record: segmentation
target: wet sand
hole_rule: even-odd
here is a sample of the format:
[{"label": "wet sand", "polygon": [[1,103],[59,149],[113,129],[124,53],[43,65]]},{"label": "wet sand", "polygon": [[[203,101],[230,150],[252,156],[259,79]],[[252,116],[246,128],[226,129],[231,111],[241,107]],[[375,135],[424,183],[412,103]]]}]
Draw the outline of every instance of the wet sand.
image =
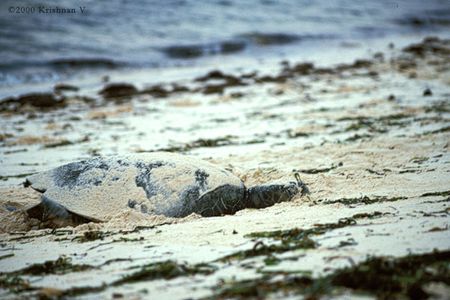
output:
[{"label": "wet sand", "polygon": [[[450,293],[448,268],[450,244],[448,234],[450,189],[450,88],[450,41],[429,38],[402,49],[382,49],[371,58],[327,67],[317,67],[306,62],[285,62],[270,74],[249,73],[235,74],[214,70],[192,81],[170,82],[143,87],[127,83],[109,83],[98,89],[99,94],[86,95],[73,88],[58,88],[53,94],[12,98],[0,105],[2,129],[0,136],[2,158],[0,278],[0,296],[9,298],[34,296],[96,298],[241,298],[320,297],[395,297],[430,296],[444,299]],[[290,180],[297,171],[308,187],[310,193],[264,209],[245,209],[233,215],[205,218],[195,215],[180,219],[143,215],[129,210],[111,217],[110,222],[85,224],[75,227],[49,228],[20,211],[39,199],[39,194],[19,186],[27,175],[78,159],[100,155],[158,150],[180,152],[205,159],[233,172],[249,186],[277,179]],[[380,284],[372,284],[375,277]]]}]

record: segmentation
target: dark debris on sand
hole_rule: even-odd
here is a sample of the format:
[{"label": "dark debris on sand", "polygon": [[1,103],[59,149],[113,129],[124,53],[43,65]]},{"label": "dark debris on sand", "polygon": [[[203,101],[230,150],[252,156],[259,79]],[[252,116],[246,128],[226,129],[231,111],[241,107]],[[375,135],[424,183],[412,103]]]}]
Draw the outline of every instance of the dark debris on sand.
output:
[{"label": "dark debris on sand", "polygon": [[117,99],[125,97],[130,97],[136,95],[138,92],[137,88],[134,85],[125,83],[113,83],[105,86],[99,93],[101,95],[106,99]]},{"label": "dark debris on sand", "polygon": [[433,296],[433,291],[426,290],[429,283],[443,283],[450,286],[450,251],[437,252],[432,253],[413,255],[398,258],[382,257],[374,257],[356,265],[338,270],[327,276],[315,278],[301,274],[297,275],[284,272],[272,272],[256,279],[239,281],[223,282],[215,288],[216,292],[210,299],[220,299],[229,298],[238,299],[251,298],[262,299],[270,295],[285,296],[301,295],[308,299],[319,299],[324,296],[335,296],[352,294],[357,295],[368,295],[375,296],[379,299],[427,299]]},{"label": "dark debris on sand", "polygon": [[0,112],[17,112],[26,106],[30,106],[34,108],[39,110],[46,111],[58,108],[62,108],[66,106],[65,98],[61,97],[57,97],[56,95],[49,93],[30,93],[17,97],[13,97],[5,99],[0,102]]}]

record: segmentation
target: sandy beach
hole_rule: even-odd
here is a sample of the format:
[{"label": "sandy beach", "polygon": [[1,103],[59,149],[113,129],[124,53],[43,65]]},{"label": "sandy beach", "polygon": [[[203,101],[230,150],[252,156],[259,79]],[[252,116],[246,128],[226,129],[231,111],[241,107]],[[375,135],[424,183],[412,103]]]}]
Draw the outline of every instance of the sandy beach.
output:
[{"label": "sandy beach", "polygon": [[[270,70],[234,73],[216,67],[188,80],[177,80],[145,85],[129,82],[105,82],[95,88],[83,88],[61,83],[50,93],[35,93],[10,97],[0,102],[1,125],[0,140],[1,159],[0,218],[0,298],[10,299],[43,298],[110,299],[203,299],[246,298],[363,299],[424,298],[447,299],[450,294],[449,251],[450,143],[450,41],[440,36],[414,40],[404,47],[386,43],[367,57],[320,66],[304,61],[285,60]],[[244,209],[232,215],[205,218],[195,214],[180,219],[148,215],[126,209],[103,223],[91,223],[66,227],[51,226],[29,216],[24,210],[40,201],[40,193],[21,185],[27,176],[68,162],[100,155],[169,151],[201,158],[228,170],[240,177],[247,187],[275,180],[293,180],[297,172],[309,190],[293,200],[262,209]]]}]

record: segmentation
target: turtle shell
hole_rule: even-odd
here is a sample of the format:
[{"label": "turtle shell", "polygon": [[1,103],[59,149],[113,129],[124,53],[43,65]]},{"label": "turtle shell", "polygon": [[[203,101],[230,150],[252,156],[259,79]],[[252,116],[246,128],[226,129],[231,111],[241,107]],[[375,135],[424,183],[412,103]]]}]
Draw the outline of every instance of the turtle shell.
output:
[{"label": "turtle shell", "polygon": [[43,193],[43,199],[60,205],[69,211],[92,220],[105,221],[111,216],[121,212],[128,208],[135,209],[145,213],[163,215],[171,217],[182,217],[193,213],[197,213],[204,216],[211,216],[232,213],[244,208],[245,187],[238,177],[227,171],[202,160],[178,154],[162,152],[153,152],[121,156],[99,157],[67,164],[48,171],[32,175],[27,178],[26,184]]}]

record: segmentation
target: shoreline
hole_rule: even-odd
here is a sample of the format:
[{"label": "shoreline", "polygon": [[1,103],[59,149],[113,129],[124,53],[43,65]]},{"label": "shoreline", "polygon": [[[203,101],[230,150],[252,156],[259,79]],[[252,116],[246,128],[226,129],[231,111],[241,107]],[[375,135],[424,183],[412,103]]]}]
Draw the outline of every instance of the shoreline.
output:
[{"label": "shoreline", "polygon": [[[352,63],[355,58],[364,59],[371,59],[372,55],[380,51],[385,53],[386,57],[414,42],[430,36],[436,36],[443,39],[449,38],[445,31],[431,32],[424,31],[401,34],[397,36],[390,36],[374,37],[369,39],[355,38],[332,39],[327,41],[328,47],[323,49],[321,40],[301,41],[292,44],[264,47],[260,49],[252,49],[237,55],[214,55],[191,59],[181,59],[173,65],[152,68],[146,67],[128,66],[123,62],[117,62],[108,58],[61,58],[48,62],[52,65],[61,67],[65,66],[67,72],[72,68],[81,72],[77,75],[76,73],[62,73],[54,79],[52,75],[48,80],[26,83],[17,82],[0,86],[0,100],[31,93],[51,93],[58,84],[62,83],[79,87],[82,96],[95,97],[98,91],[105,83],[105,77],[110,82],[123,82],[132,83],[141,89],[153,85],[172,83],[181,85],[203,75],[211,70],[218,69],[223,72],[235,75],[256,72],[269,75],[280,70],[280,62],[287,61],[291,63],[304,62],[310,62],[319,67],[334,67],[340,63]],[[395,47],[392,49],[388,48],[391,43]],[[336,59],[336,52],[340,54]],[[39,62],[37,66],[43,67]]]}]

